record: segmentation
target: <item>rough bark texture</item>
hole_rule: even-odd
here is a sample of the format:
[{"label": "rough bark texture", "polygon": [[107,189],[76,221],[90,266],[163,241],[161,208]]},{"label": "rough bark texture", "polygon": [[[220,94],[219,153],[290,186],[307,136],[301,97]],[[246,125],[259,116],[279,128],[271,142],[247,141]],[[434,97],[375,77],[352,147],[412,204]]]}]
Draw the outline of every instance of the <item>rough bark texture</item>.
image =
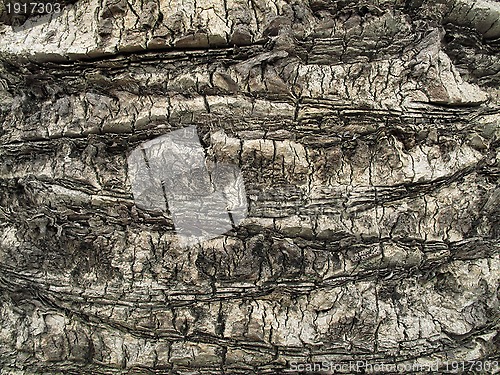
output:
[{"label": "rough bark texture", "polygon": [[[67,4],[61,14],[30,17],[17,27],[5,16],[0,32],[0,374],[62,373],[249,374],[282,373],[294,363],[366,361],[373,363],[439,363],[440,373],[453,372],[445,364],[451,361],[499,361],[499,153],[499,2],[462,0],[421,1],[245,0],[81,0]],[[178,246],[170,215],[136,208],[127,175],[127,155],[142,142],[191,124],[196,125],[209,161],[239,164],[245,180],[249,213],[243,224],[222,236],[187,249]]]}]

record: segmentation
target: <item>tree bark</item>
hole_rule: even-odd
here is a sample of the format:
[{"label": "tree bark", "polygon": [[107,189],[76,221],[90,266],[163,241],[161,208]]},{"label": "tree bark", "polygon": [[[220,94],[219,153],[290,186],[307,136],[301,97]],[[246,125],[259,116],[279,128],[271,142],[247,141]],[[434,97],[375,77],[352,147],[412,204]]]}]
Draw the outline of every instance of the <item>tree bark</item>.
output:
[{"label": "tree bark", "polygon": [[[82,0],[62,2],[61,12],[15,18],[0,4],[0,143],[0,374],[246,374],[317,373],[494,373],[499,370],[499,154],[500,10],[498,2],[462,0],[419,1],[243,0]],[[143,142],[194,124],[209,163],[235,163],[242,171],[248,205],[248,218],[223,235],[186,248],[179,245],[170,212],[145,210],[134,203],[126,157]]]}]

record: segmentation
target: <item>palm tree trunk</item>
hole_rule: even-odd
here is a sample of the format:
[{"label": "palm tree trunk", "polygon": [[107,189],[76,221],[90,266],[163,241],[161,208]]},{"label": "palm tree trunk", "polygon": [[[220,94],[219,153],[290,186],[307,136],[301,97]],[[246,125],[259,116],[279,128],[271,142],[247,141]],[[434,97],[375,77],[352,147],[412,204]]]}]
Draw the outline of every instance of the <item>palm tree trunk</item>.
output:
[{"label": "palm tree trunk", "polygon": [[[245,374],[318,373],[471,373],[493,373],[499,369],[499,126],[499,7],[495,1],[447,0],[349,2],[329,0],[294,1],[81,0],[60,2],[61,11],[45,8],[45,15],[8,13],[7,2],[0,6],[0,154],[0,374]],[[180,245],[171,211],[142,208],[134,197],[128,156],[145,142],[194,124],[209,166],[233,163],[241,170],[248,209],[244,220],[220,236],[186,247]]]}]

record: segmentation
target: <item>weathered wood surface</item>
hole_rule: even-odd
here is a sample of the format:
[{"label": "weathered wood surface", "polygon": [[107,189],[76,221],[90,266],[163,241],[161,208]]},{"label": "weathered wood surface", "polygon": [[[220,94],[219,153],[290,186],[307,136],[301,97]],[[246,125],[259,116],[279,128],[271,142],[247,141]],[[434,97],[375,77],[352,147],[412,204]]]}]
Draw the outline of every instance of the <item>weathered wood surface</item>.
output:
[{"label": "weathered wood surface", "polygon": [[[60,15],[30,18],[21,26],[0,25],[0,374],[64,373],[247,374],[281,373],[294,363],[367,361],[371,363],[438,363],[442,374],[448,361],[499,361],[499,88],[499,3],[491,1],[294,1],[81,0],[66,6]],[[127,156],[139,143],[194,123],[210,161],[238,164],[243,173],[250,213],[242,225],[222,236],[186,250],[178,246],[170,217],[136,208],[127,175]]]}]

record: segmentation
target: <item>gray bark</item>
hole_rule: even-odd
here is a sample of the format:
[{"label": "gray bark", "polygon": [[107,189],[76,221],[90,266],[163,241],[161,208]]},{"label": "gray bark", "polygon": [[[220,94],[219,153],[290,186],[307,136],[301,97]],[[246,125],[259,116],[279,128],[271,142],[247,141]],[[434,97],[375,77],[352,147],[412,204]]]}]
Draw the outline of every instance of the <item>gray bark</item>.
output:
[{"label": "gray bark", "polygon": [[[414,373],[428,373],[424,364],[438,365],[440,373],[494,373],[499,371],[499,220],[499,73],[500,3],[468,0],[403,1],[181,0],[81,0],[66,3],[61,14],[29,15],[15,22],[0,5],[0,137],[0,374],[119,374],[267,374],[316,370],[296,365],[322,362],[413,365]],[[179,246],[170,213],[140,209],[135,203],[127,171],[127,157],[139,144],[188,125],[196,126],[209,162],[236,164],[242,171],[248,203],[248,218],[224,235],[187,248]],[[378,373],[395,373],[386,366]]]}]

